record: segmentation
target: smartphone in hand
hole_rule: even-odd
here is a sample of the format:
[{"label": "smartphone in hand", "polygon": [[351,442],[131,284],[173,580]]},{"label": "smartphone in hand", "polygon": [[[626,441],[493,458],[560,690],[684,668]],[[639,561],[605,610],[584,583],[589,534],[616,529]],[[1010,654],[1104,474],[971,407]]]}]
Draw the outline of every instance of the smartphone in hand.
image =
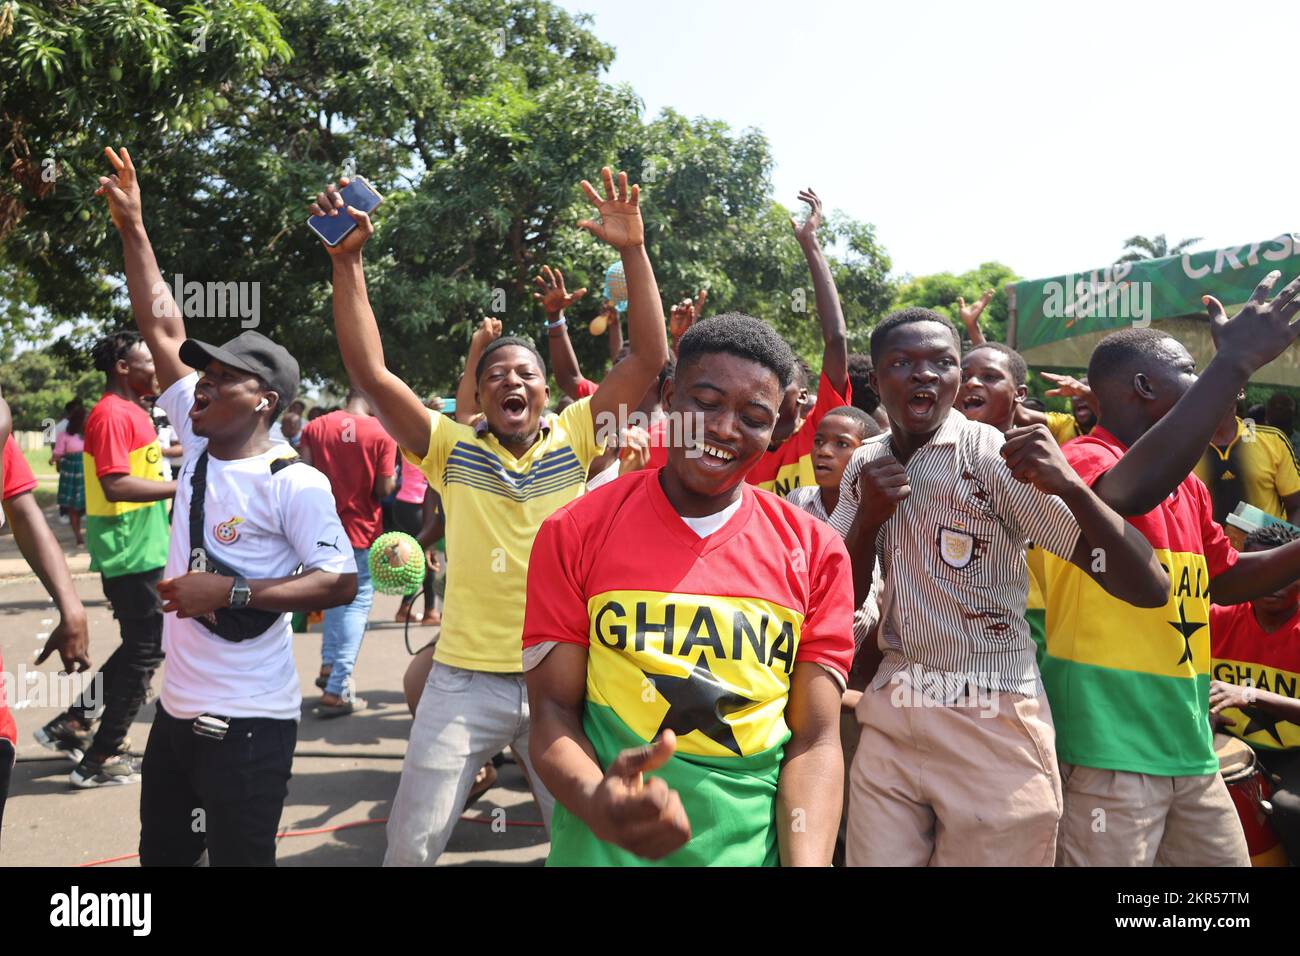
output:
[{"label": "smartphone in hand", "polygon": [[[356,221],[345,209],[339,209],[337,216],[311,216],[306,224],[329,246],[335,246],[357,226]],[[354,177],[339,192],[345,204],[368,214],[382,202],[382,198],[367,181],[360,177]]]}]

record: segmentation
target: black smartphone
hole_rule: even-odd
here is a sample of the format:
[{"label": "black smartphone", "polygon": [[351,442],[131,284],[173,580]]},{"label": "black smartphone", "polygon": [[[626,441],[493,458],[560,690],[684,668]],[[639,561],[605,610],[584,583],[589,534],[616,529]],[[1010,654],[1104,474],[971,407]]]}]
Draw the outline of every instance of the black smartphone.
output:
[{"label": "black smartphone", "polygon": [[[335,246],[349,233],[356,228],[356,220],[344,209],[340,209],[337,216],[311,216],[308,221],[309,226],[328,246]],[[382,202],[382,198],[367,181],[360,177],[349,179],[348,184],[338,191],[346,204],[368,214]]]}]

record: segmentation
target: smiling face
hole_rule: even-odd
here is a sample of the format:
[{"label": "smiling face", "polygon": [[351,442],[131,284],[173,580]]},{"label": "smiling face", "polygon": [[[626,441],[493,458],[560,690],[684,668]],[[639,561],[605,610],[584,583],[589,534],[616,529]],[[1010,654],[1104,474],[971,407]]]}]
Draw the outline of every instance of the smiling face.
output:
[{"label": "smiling face", "polygon": [[544,372],[532,352],[523,346],[507,345],[499,348],[489,354],[477,384],[477,400],[491,431],[503,444],[530,445],[535,440],[542,415],[549,400],[549,392]]},{"label": "smiling face", "polygon": [[961,364],[961,387],[955,406],[970,420],[984,422],[1006,433],[1012,426],[1016,408],[1026,396],[1026,386],[1016,384],[1010,365],[1009,357],[1001,351],[990,348],[976,348],[966,355]]},{"label": "smiling face", "polygon": [[881,345],[873,374],[873,384],[889,417],[893,430],[912,438],[928,438],[938,429],[953,404],[960,382],[960,360],[952,331],[942,323],[922,320],[895,326]]},{"label": "smiling face", "polygon": [[812,453],[813,468],[818,487],[829,490],[838,490],[843,472],[854,451],[864,440],[861,424],[853,419],[843,415],[827,415],[820,422],[814,435]]},{"label": "smiling face", "polygon": [[664,403],[675,420],[692,419],[691,455],[680,440],[671,441],[667,454],[670,483],[693,497],[706,499],[719,497],[735,489],[768,448],[783,395],[777,375],[759,362],[722,352],[705,353],[677,368],[676,377],[665,384]]},{"label": "smiling face", "polygon": [[279,399],[276,393],[265,386],[257,376],[229,366],[213,359],[207,365],[195,386],[194,401],[189,417],[194,435],[212,440],[238,436],[246,433],[254,417],[264,414],[254,410],[264,397],[269,407],[263,411],[273,412]]}]

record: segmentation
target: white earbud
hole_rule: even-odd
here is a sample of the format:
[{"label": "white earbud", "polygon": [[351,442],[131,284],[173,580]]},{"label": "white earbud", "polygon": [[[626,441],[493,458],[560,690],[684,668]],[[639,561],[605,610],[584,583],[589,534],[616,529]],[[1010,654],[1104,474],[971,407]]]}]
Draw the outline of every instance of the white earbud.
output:
[{"label": "white earbud", "polygon": [[255,405],[254,411],[257,412],[264,410],[269,406],[269,400],[264,396],[260,401],[256,407]]}]

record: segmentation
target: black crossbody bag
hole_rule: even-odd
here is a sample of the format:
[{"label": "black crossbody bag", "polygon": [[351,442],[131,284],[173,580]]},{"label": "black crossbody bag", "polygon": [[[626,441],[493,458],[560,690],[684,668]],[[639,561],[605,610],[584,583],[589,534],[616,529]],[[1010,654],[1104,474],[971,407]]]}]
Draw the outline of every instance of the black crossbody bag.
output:
[{"label": "black crossbody bag", "polygon": [[[217,560],[204,546],[206,474],[209,453],[205,450],[196,461],[191,480],[191,499],[189,509],[189,525],[191,545],[190,570],[233,576],[242,573]],[[216,635],[231,642],[240,642],[258,637],[280,620],[282,612],[251,608],[227,608],[218,609],[211,614],[193,618]],[[274,460],[269,467],[272,474],[302,460],[296,457]]]}]

